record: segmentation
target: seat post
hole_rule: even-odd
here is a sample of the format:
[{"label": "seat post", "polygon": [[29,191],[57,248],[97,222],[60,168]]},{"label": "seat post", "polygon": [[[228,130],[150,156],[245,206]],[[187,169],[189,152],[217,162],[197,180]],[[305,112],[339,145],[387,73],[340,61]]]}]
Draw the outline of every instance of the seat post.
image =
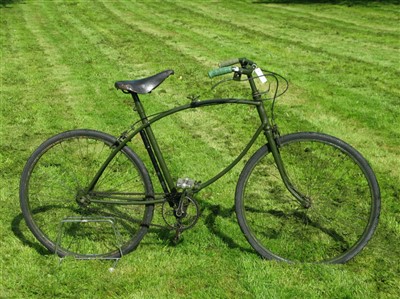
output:
[{"label": "seat post", "polygon": [[[140,132],[144,143],[157,174],[161,184],[163,186],[164,192],[172,193],[175,189],[174,183],[159,146],[157,142],[154,134],[150,125],[143,106],[137,94],[132,92],[131,92],[134,102],[136,110],[140,117],[141,121],[143,125],[147,125],[144,130]],[[168,186],[168,190],[165,190],[165,181]],[[161,168],[161,172],[160,174],[159,168]]]},{"label": "seat post", "polygon": [[144,123],[143,120],[147,119],[147,117],[145,113],[144,108],[141,102],[140,101],[138,94],[133,92],[130,92],[134,101],[135,109],[139,115],[141,120],[142,120],[142,123]]}]

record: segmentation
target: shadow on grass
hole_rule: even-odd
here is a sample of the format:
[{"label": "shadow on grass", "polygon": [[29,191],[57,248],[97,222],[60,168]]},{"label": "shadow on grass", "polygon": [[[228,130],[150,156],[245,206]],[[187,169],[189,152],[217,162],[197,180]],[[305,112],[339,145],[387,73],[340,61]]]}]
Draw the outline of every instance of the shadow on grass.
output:
[{"label": "shadow on grass", "polygon": [[5,7],[8,5],[14,4],[16,3],[20,3],[24,1],[18,0],[0,0],[0,8]]},{"label": "shadow on grass", "polygon": [[[248,252],[256,255],[256,252],[250,248],[246,248],[237,243],[232,237],[227,234],[222,230],[221,226],[216,223],[217,217],[223,218],[227,220],[231,218],[235,211],[234,207],[230,208],[224,208],[219,205],[214,205],[202,202],[201,214],[209,214],[205,218],[204,222],[209,232],[218,238],[224,243],[231,249],[238,249],[243,252]],[[171,229],[164,225],[152,223],[150,226],[150,233],[156,234],[158,239],[166,245],[173,247],[178,246],[185,238],[185,231],[183,231],[181,237],[178,241],[174,240],[175,234],[175,230]],[[238,226],[237,222],[234,223]],[[195,226],[199,225],[198,222]],[[149,242],[147,239],[145,242]]]},{"label": "shadow on grass", "polygon": [[[35,242],[30,241],[24,234],[22,227],[22,223],[24,222],[24,217],[22,213],[21,213],[12,220],[11,229],[16,237],[25,245],[30,247],[36,250],[39,254],[44,255],[49,255],[53,254],[42,245],[41,245],[39,241]],[[100,218],[108,217],[114,219],[119,220],[119,224],[127,231],[134,233],[136,233],[136,230],[132,230],[131,226],[128,224],[133,224],[137,223],[141,225],[145,225],[148,226],[148,224],[144,224],[142,219],[137,219],[126,214],[127,213],[122,213],[117,210],[103,211],[96,211],[96,209],[92,209],[91,212],[97,212],[92,214]],[[61,206],[57,205],[48,205],[39,207],[31,211],[32,215],[43,212],[51,212],[53,208],[55,210]],[[71,209],[71,215],[75,215],[71,217],[79,216],[80,217],[90,216],[90,214],[85,214],[79,209]],[[26,227],[25,231],[31,233],[27,227]],[[74,230],[73,233],[77,233]]]},{"label": "shadow on grass", "polygon": [[222,231],[220,230],[218,225],[216,225],[216,218],[221,217],[227,219],[231,218],[235,211],[234,206],[230,208],[223,208],[219,205],[211,205],[207,207],[211,212],[205,219],[205,223],[209,231],[216,236],[222,240],[229,248],[234,249],[238,249],[243,252],[247,252],[255,254],[255,251],[251,249],[245,248],[241,246],[233,239]]},{"label": "shadow on grass", "polygon": [[38,242],[33,242],[28,239],[24,234],[21,228],[21,225],[24,220],[23,214],[21,213],[14,218],[11,224],[11,227],[12,231],[17,238],[25,245],[30,247],[34,249],[41,255],[50,255],[53,253],[51,253],[46,249],[37,241]]}]

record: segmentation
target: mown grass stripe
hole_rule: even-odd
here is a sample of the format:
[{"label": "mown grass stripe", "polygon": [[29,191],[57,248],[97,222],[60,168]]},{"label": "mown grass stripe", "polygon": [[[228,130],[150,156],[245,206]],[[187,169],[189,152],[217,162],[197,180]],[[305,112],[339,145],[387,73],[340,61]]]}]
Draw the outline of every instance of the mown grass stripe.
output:
[{"label": "mown grass stripe", "polygon": [[[284,36],[292,40],[301,40],[307,30],[307,43],[324,46],[328,35],[330,41],[328,46],[330,51],[343,52],[348,56],[357,59],[361,59],[367,62],[383,66],[389,68],[398,69],[399,63],[397,57],[399,53],[398,48],[400,36],[398,32],[386,33],[382,30],[371,31],[368,27],[342,22],[334,18],[321,17],[305,11],[299,10],[294,11],[290,10],[285,10],[285,7],[279,7],[272,9],[268,5],[271,17],[269,31],[277,35]],[[285,23],[285,27],[281,27],[275,28],[274,23],[281,23],[282,19],[287,18],[289,14],[291,20]],[[368,56],[364,55],[360,58],[360,53],[364,53],[366,48],[368,48]],[[259,12],[255,12],[255,17],[263,15]],[[393,22],[392,27],[397,25]]]},{"label": "mown grass stripe", "polygon": [[[209,111],[205,112],[199,110],[195,115],[200,119],[207,119],[207,125],[217,128],[221,131],[227,130],[226,119],[220,119],[216,118],[217,114],[222,115],[218,112]],[[157,28],[157,23],[148,23],[150,22],[159,19],[156,15],[154,19],[146,18],[145,23],[141,22],[136,24],[142,28],[146,28],[146,31],[152,33],[157,32],[155,28]],[[135,24],[140,17],[140,10],[138,10],[136,5],[135,13],[136,19],[128,19],[131,21],[125,21],[127,22]],[[190,123],[191,116],[187,117],[183,114],[177,116],[183,118],[184,123]],[[192,43],[196,44],[196,34],[192,34],[194,31],[189,31],[188,35],[192,36]],[[184,41],[187,39],[182,39],[181,29],[177,32],[175,31],[176,34],[179,34],[178,38],[180,41]],[[156,40],[162,39],[166,38],[164,37],[162,31],[155,34],[162,37],[157,37]],[[174,41],[166,41],[166,43],[175,49]],[[118,9],[118,6],[112,6],[114,10]],[[125,10],[123,15],[127,15],[127,11]],[[200,76],[204,77],[204,73],[200,73]],[[253,119],[255,123],[258,123],[257,119]],[[117,13],[121,14],[121,11],[114,11]],[[190,47],[187,43],[187,47],[190,48]],[[147,9],[150,7],[146,5]],[[192,56],[190,60],[193,60]],[[197,127],[199,125],[193,125]],[[224,150],[221,147],[220,150]],[[210,141],[205,140],[209,143]],[[165,19],[164,21],[165,25]],[[165,30],[168,31],[168,29]],[[234,132],[231,133],[234,134]]]},{"label": "mown grass stripe", "polygon": [[[346,34],[350,34],[348,38],[348,44],[342,40],[338,43],[332,42],[328,44],[321,42],[325,36],[320,33],[326,29],[326,24],[322,24],[318,27],[318,20],[311,22],[309,18],[297,15],[285,21],[285,28],[276,28],[275,23],[282,24],[285,17],[284,13],[275,13],[269,14],[268,10],[264,11],[254,11],[254,18],[244,20],[239,17],[235,19],[233,17],[228,20],[220,20],[218,12],[207,6],[202,6],[197,3],[196,7],[191,9],[193,13],[199,13],[203,12],[204,16],[209,16],[213,17],[215,21],[229,24],[233,27],[242,27],[248,30],[248,37],[253,33],[255,37],[261,35],[266,37],[266,41],[272,40],[285,45],[289,44],[297,46],[304,50],[315,52],[319,56],[323,54],[330,56],[334,55],[339,60],[345,63],[350,60],[369,65],[372,67],[380,61],[383,53],[377,53],[376,55],[379,59],[364,60],[364,56],[360,57],[359,53],[363,51],[366,44],[370,46],[370,41],[366,41],[365,45],[362,43],[365,39],[358,36],[357,43],[354,43],[353,35],[351,34],[352,28],[347,29]],[[383,56],[389,58],[389,62],[387,65],[385,60],[380,67],[384,66],[389,72],[393,66],[399,65],[396,55],[398,52],[398,40],[396,37],[392,42],[394,49]],[[333,23],[329,28],[329,32],[336,32],[335,27],[337,24]],[[379,47],[379,42],[382,42],[382,37],[378,36],[377,43],[373,43],[374,47]],[[228,14],[234,15],[235,11],[235,7],[228,11],[224,11]],[[360,49],[360,51],[349,52],[353,47]],[[312,42],[312,35],[316,38],[316,42]],[[304,39],[305,31],[307,31],[307,40]],[[269,16],[269,20],[264,21],[265,16]],[[364,35],[369,39],[370,35]],[[314,30],[317,34],[312,34]],[[399,70],[395,66],[394,70]],[[303,30],[300,28],[306,26]],[[335,49],[336,45],[340,47]],[[246,10],[250,11],[251,7]],[[385,45],[389,44],[385,41]]]},{"label": "mown grass stripe", "polygon": [[[17,14],[19,16],[14,19],[9,19],[14,32],[13,37],[7,42],[11,45],[12,51],[6,64],[9,68],[8,79],[9,83],[4,87],[18,96],[9,99],[4,107],[7,109],[12,108],[6,115],[14,120],[14,128],[20,122],[24,125],[22,130],[14,130],[14,137],[23,136],[26,138],[35,138],[31,135],[30,130],[35,131],[34,135],[41,135],[43,140],[43,131],[48,131],[56,127],[60,130],[59,126],[63,119],[62,115],[65,115],[65,109],[60,109],[59,103],[68,94],[54,93],[63,84],[67,84],[65,78],[59,80],[58,82],[52,68],[58,67],[53,64],[52,57],[46,54],[42,41],[37,36],[39,32],[31,21],[34,17],[32,13],[28,16],[25,15],[24,7],[18,7]],[[53,112],[58,114],[60,121],[55,121],[51,115]],[[47,99],[49,104],[42,106],[40,99]],[[42,74],[40,78],[34,75],[38,73]],[[65,65],[60,67],[65,70]],[[23,56],[18,54],[25,52]],[[37,88],[42,85],[45,88]],[[15,115],[14,119],[9,116]],[[55,65],[62,65],[59,62]]]},{"label": "mown grass stripe", "polygon": [[[361,8],[359,16],[344,16],[347,8],[329,4],[281,5],[305,11],[297,14],[304,19],[298,21],[293,13],[283,13],[274,19],[274,23],[261,23],[254,28],[236,23],[238,15],[243,22],[262,15],[265,5],[246,2],[181,2],[180,6],[167,2],[150,3],[126,1],[122,2],[58,1],[24,2],[8,2],[5,8],[0,5],[2,32],[9,43],[0,49],[1,56],[2,104],[2,124],[1,165],[3,182],[1,194],[3,216],[1,220],[3,253],[0,258],[5,267],[0,292],[3,296],[13,298],[74,297],[77,293],[83,298],[99,297],[156,298],[160,297],[193,298],[335,297],[396,298],[399,291],[397,258],[400,250],[395,246],[399,232],[398,220],[398,146],[395,141],[396,119],[390,119],[379,113],[394,107],[389,113],[396,114],[398,96],[397,77],[393,67],[383,68],[375,63],[369,65],[359,62],[352,66],[352,59],[343,60],[347,65],[340,69],[342,61],[338,57],[284,39],[280,40],[261,33],[278,24],[283,31],[297,31],[285,25],[302,24],[311,12],[342,18],[348,23],[361,21],[368,11],[381,14],[390,7],[377,4],[375,9]],[[45,137],[61,130],[83,125],[118,134],[129,123],[130,109],[119,104],[129,97],[113,90],[113,82],[118,79],[131,79],[152,74],[165,66],[175,66],[176,74],[150,95],[142,97],[145,105],[155,112],[187,101],[186,94],[209,88],[206,70],[217,61],[237,56],[238,52],[290,78],[292,84],[289,92],[278,105],[278,122],[286,132],[296,129],[317,129],[343,136],[371,159],[381,185],[384,202],[381,220],[377,233],[362,254],[345,266],[319,265],[288,265],[260,260],[252,251],[239,231],[232,208],[232,199],[237,177],[232,173],[200,195],[203,214],[195,229],[185,232],[183,241],[177,246],[170,246],[168,233],[155,227],[135,252],[124,257],[111,276],[105,263],[65,261],[60,269],[35,240],[24,225],[18,205],[18,181],[21,169],[28,155]],[[247,130],[238,126],[224,126],[220,133],[217,126],[239,116],[232,109],[227,112],[210,110],[191,113],[192,118],[176,118],[169,124],[158,128],[167,143],[167,154],[173,157],[172,167],[177,175],[192,163],[199,164],[206,175],[214,169],[213,163],[220,148],[223,159],[228,159],[236,144],[227,144],[225,150],[219,140],[211,140],[211,134],[231,139],[246,134]],[[215,117],[212,130],[194,136],[186,125],[202,125],[203,115]],[[362,113],[381,115],[384,129],[362,122]],[[68,71],[52,81],[53,71],[61,65]],[[355,98],[373,94],[374,104],[363,101],[356,103]],[[191,141],[192,137],[213,142],[212,147]],[[237,93],[228,85],[215,94]],[[352,115],[346,106],[364,106]],[[388,77],[372,84],[367,82],[382,74]],[[201,152],[207,163],[196,160],[196,150]],[[370,77],[359,84],[355,78],[360,74]],[[43,54],[46,46],[48,53],[55,52],[55,61]],[[74,102],[72,110],[62,100],[67,97]],[[46,122],[40,123],[33,116],[38,111]],[[65,95],[55,88],[57,84],[65,84]],[[323,23],[314,28],[323,36]],[[332,40],[336,48],[341,48],[340,40]],[[384,47],[391,48],[389,41],[382,39]],[[24,24],[24,15],[33,23]],[[372,38],[375,44],[375,29],[371,29]],[[351,79],[351,83],[341,82],[342,78]],[[386,50],[382,52],[382,59],[389,55]],[[84,87],[75,98],[80,86]],[[399,29],[393,28],[389,36]],[[158,213],[156,219],[163,223]],[[365,34],[364,42],[370,42]],[[385,87],[389,95],[384,97]],[[76,280],[88,282],[77,284]]]},{"label": "mown grass stripe", "polygon": [[[179,18],[175,19],[171,15],[170,18],[164,19],[160,18],[157,13],[160,9],[160,3],[156,4],[155,10],[151,10],[153,4],[149,3],[139,3],[134,6],[127,8],[125,8],[123,4],[111,5],[107,2],[102,3],[121,20],[130,26],[142,31],[146,34],[148,39],[153,39],[142,43],[145,48],[147,43],[155,42],[160,45],[160,51],[167,47],[169,51],[178,51],[177,54],[178,59],[175,60],[175,64],[179,67],[188,64],[192,60],[196,60],[204,66],[209,65],[211,61],[204,61],[204,57],[201,55],[196,56],[196,52],[205,47],[208,51],[208,46],[200,44],[198,48],[192,49],[195,52],[188,52],[189,48],[184,44],[179,43],[183,33],[179,30]],[[197,74],[193,73],[192,76],[200,76]],[[205,73],[200,74],[204,77]]]},{"label": "mown grass stripe", "polygon": [[[69,18],[68,19],[72,26],[78,30],[85,24],[84,30],[81,29],[82,34],[90,40],[96,40],[98,36],[98,32],[101,32],[102,38],[106,41],[106,45],[113,42],[119,36],[112,35],[112,32],[103,31],[102,26],[95,26],[93,20],[83,17],[84,20]],[[191,117],[181,114],[176,117],[173,124],[170,125],[170,131],[176,131],[173,138],[182,139],[190,139],[187,131],[190,126]],[[194,152],[196,147],[199,148],[203,148],[204,153],[208,155],[214,155],[218,153],[222,157],[227,153],[227,147],[208,138],[204,139],[206,140],[199,141],[192,145]],[[118,55],[115,53],[103,53],[117,65],[122,65],[125,60],[118,60]],[[224,124],[220,122],[215,123],[217,119],[213,120],[215,128],[219,128],[218,132],[224,132]],[[200,111],[196,113],[196,118],[201,119],[207,119],[209,115],[205,114]],[[219,164],[223,162],[225,158],[223,159],[217,159],[220,163],[214,163],[214,167],[220,167]],[[126,31],[127,29],[126,25],[119,25],[121,31]],[[156,105],[160,108],[164,106],[170,106],[170,104],[160,103]],[[178,160],[180,156],[176,154],[172,159]],[[145,34],[144,38],[149,38],[148,34]],[[186,130],[180,130],[180,128],[184,128],[186,125]],[[139,37],[136,31],[135,38]],[[153,44],[158,42],[153,39]],[[209,126],[209,121],[204,122]],[[114,20],[119,24],[120,24],[119,20]],[[190,149],[190,142],[188,150]],[[166,134],[162,134],[161,137]]]},{"label": "mown grass stripe", "polygon": [[[301,43],[283,39],[280,37],[272,36],[268,33],[263,32],[260,26],[256,32],[253,26],[246,23],[240,25],[248,28],[249,32],[252,32],[271,37],[271,38],[279,43],[286,45],[290,44],[292,46],[294,45],[307,52],[311,51],[316,54],[314,57],[317,67],[312,67],[316,70],[321,70],[325,64],[330,63],[330,67],[337,65],[343,68],[338,70],[349,78],[354,77],[353,79],[359,87],[379,88],[385,93],[390,102],[391,99],[396,97],[397,92],[396,91],[397,86],[395,83],[394,78],[389,78],[377,75],[377,78],[364,78],[357,73],[354,69],[354,65],[356,64],[361,72],[373,73],[382,72],[382,66],[378,70],[376,67],[358,59],[354,59],[344,55],[341,53],[330,53],[325,49],[320,49]],[[195,10],[198,12],[203,10],[205,15],[210,15],[215,18],[216,13],[207,10],[203,7],[199,7]],[[339,81],[335,80],[334,82],[331,82],[332,88],[328,84],[327,89],[336,88],[338,83],[344,85]],[[324,76],[319,80],[322,82],[327,82],[327,79],[331,81],[333,77]],[[372,96],[373,101],[382,100],[380,96],[376,97]],[[315,74],[315,77],[310,79],[313,83],[320,75]],[[363,119],[364,115],[360,113],[358,119]],[[336,61],[332,61],[332,56],[336,57]],[[298,57],[292,59],[292,61],[298,61]],[[360,100],[367,100],[366,98],[360,98]],[[342,75],[338,74],[338,78],[342,77]],[[350,65],[351,65],[351,69],[346,67]],[[391,73],[389,70],[385,74]],[[296,67],[300,66],[296,63]],[[306,67],[310,68],[310,64]],[[355,99],[355,95],[351,96]],[[353,110],[351,114],[355,114]],[[290,64],[287,65],[290,69]]]},{"label": "mown grass stripe", "polygon": [[[286,21],[285,27],[280,30],[280,28],[275,28],[274,23],[283,24],[280,22],[284,16],[284,13],[276,13],[282,17],[280,18],[276,18],[276,14],[274,13],[269,14],[269,9],[263,11],[254,11],[254,18],[244,22],[239,18],[231,22],[247,26],[250,29],[256,29],[260,32],[268,32],[277,36],[283,36],[287,35],[289,40],[292,42],[297,41],[301,41],[304,34],[301,34],[302,29],[296,34],[291,34],[292,31],[296,32],[299,19],[305,19],[300,23],[306,24],[309,28],[309,29],[313,28],[320,35],[320,29],[326,27],[325,24],[321,24],[321,26],[317,26],[318,20],[311,22],[313,23],[303,21],[308,19],[300,15],[296,15]],[[205,6],[197,6],[195,11],[204,11],[206,15],[213,15],[217,20],[218,13],[213,11]],[[263,17],[264,16],[268,15],[269,19],[264,21]],[[397,43],[397,39],[394,39],[393,43],[395,47]],[[312,29],[311,32],[307,32],[307,36],[312,35]],[[330,27],[334,27],[338,25],[333,23]],[[379,36],[379,41],[381,41],[381,36]],[[351,34],[351,30],[347,32]],[[231,11],[234,12],[234,7]],[[292,30],[286,30],[290,28]],[[310,41],[307,39],[307,43]],[[342,42],[338,44],[342,45]]]},{"label": "mown grass stripe", "polygon": [[[90,23],[84,24],[78,20],[85,15],[78,8],[78,6],[72,8],[67,5],[59,5],[55,6],[49,6],[49,16],[62,15],[52,24],[57,24],[56,28],[61,28],[66,25],[69,30],[60,31],[56,29],[50,34],[51,38],[50,42],[59,56],[59,64],[68,66],[70,70],[70,75],[68,79],[63,79],[76,89],[70,91],[69,96],[75,99],[70,101],[75,104],[74,113],[79,116],[79,121],[73,125],[91,127],[91,123],[96,122],[102,116],[103,124],[96,129],[110,131],[110,123],[113,127],[117,121],[118,131],[126,128],[126,121],[118,125],[118,122],[129,119],[129,109],[120,105],[116,106],[115,109],[104,110],[104,104],[108,103],[112,104],[109,99],[111,95],[115,104],[118,104],[118,98],[115,98],[116,93],[113,87],[114,82],[119,76],[114,75],[118,69],[117,63],[112,67],[107,57],[113,58],[117,53],[112,51],[109,43],[104,38],[101,32],[96,32],[96,29],[90,32],[98,36],[96,41],[89,42],[89,39],[84,39],[82,44],[82,34],[76,34],[78,28],[90,26]],[[125,118],[118,118],[122,114]],[[85,65],[84,69],[81,65]]]},{"label": "mown grass stripe", "polygon": [[[152,27],[149,27],[149,19],[146,19],[146,23],[141,23],[142,28],[143,27],[146,27],[146,30],[153,32],[157,32],[156,31],[155,27],[156,29],[157,24]],[[136,8],[135,13],[136,19],[134,20],[140,19],[140,11],[139,9],[139,13],[137,9]],[[341,119],[343,120],[337,120],[336,122],[337,124],[342,123],[343,123],[345,118]],[[321,111],[318,113],[321,115],[325,115],[325,113],[321,113]],[[337,106],[336,105],[336,103],[333,103],[333,107]],[[350,111],[348,112],[354,114],[354,111]],[[154,18],[158,19],[157,16]],[[159,32],[158,36],[160,34]],[[133,17],[133,12],[132,15]],[[180,35],[179,38],[181,37]]]},{"label": "mown grass stripe", "polygon": [[[353,121],[348,119],[348,115],[354,115],[355,112],[359,114],[358,119],[362,119],[366,123],[373,123],[374,128],[381,124],[376,121],[381,118],[381,115],[375,114],[369,114],[365,108],[369,106],[361,104],[359,100],[363,100],[361,93],[354,91],[350,97],[354,99],[358,98],[359,112],[354,111],[354,106],[350,101],[348,106],[349,108],[347,116],[341,117],[332,115],[332,109],[338,109],[335,107],[339,106],[341,110],[337,110],[338,112],[343,113],[343,106],[342,106],[338,105],[336,101],[332,101],[331,104],[318,105],[313,107],[315,113],[311,113],[315,116],[315,123],[322,121],[321,127],[322,126],[331,124],[333,128],[339,124],[340,126],[353,127],[358,127]],[[374,153],[378,153],[381,136],[377,136],[374,130],[370,130],[370,133],[365,135],[364,139],[358,141],[357,145],[368,145],[370,138],[367,136],[374,136],[375,146],[369,150]],[[351,140],[358,140],[359,131],[355,131],[351,134],[348,130],[346,134]],[[397,128],[390,125],[390,129],[385,133],[389,136],[396,136]],[[343,89],[344,94],[341,97],[348,102],[349,94],[347,89]],[[335,99],[337,99],[340,94],[340,89],[336,88],[335,91]],[[331,119],[335,118],[335,121],[326,121],[330,118],[322,117],[325,115],[330,115]],[[392,161],[395,161],[395,156],[393,156]],[[327,86],[327,90],[331,87]],[[386,107],[383,107],[385,112]],[[324,95],[318,98],[324,97]],[[329,102],[329,99],[325,100]]]},{"label": "mown grass stripe", "polygon": [[[318,4],[313,7],[301,5],[292,6],[282,5],[271,4],[265,6],[273,7],[280,11],[291,12],[295,15],[299,13],[309,15],[312,20],[320,21],[320,18],[337,22],[339,26],[352,27],[358,32],[369,32],[374,35],[380,34],[387,35],[394,37],[398,36],[398,31],[395,27],[398,21],[398,6],[388,5],[379,7],[377,6],[372,9],[359,6],[354,7],[344,6],[340,8],[338,7],[330,7],[318,5]],[[386,9],[382,9],[384,6]]]}]

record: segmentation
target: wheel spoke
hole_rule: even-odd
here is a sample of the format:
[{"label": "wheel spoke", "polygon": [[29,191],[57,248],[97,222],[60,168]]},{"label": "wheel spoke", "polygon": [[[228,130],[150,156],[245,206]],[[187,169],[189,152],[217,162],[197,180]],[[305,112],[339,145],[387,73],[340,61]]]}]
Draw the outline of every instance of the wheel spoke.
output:
[{"label": "wheel spoke", "polygon": [[[56,245],[58,255],[66,255],[70,254],[81,257],[96,256],[103,257],[120,256],[121,252],[127,253],[135,248],[143,237],[148,228],[142,224],[149,224],[153,214],[153,205],[138,205],[134,206],[91,203],[86,188],[111,152],[115,138],[100,132],[85,130],[78,130],[63,133],[51,138],[38,148],[26,165],[21,182],[21,205],[27,224],[39,241],[51,251],[55,251]],[[153,192],[148,174],[142,163],[126,146],[117,155],[113,161],[109,164],[95,187],[95,191],[107,191],[143,194],[145,199]]]},{"label": "wheel spoke", "polygon": [[[298,192],[310,198],[312,205],[308,208],[301,207],[285,187],[273,159],[266,147],[258,151],[249,161],[245,167],[238,183],[236,198],[236,210],[239,223],[250,244],[264,257],[282,260],[314,262],[345,262],[356,254],[365,246],[376,226],[379,212],[379,189],[376,179],[364,158],[352,148],[335,138],[327,135],[312,133],[297,133],[282,138],[280,151],[289,179]],[[374,186],[375,190],[370,190],[369,186]],[[370,217],[372,212],[374,217]]]}]

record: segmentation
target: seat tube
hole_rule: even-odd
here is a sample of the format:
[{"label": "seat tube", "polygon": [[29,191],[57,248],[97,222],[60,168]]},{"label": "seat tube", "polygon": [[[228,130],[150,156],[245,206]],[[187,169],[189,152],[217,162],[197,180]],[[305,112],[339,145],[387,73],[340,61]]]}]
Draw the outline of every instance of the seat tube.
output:
[{"label": "seat tube", "polygon": [[[150,125],[149,125],[144,128],[148,141],[150,144],[158,163],[160,168],[161,168],[162,174],[168,186],[170,192],[175,189],[174,183],[170,173],[162,154],[159,146],[152,129]],[[144,110],[144,108],[140,101],[138,95],[135,93],[131,93],[134,100],[136,110],[140,117],[143,125],[150,124]],[[156,164],[154,167],[157,168]]]}]

